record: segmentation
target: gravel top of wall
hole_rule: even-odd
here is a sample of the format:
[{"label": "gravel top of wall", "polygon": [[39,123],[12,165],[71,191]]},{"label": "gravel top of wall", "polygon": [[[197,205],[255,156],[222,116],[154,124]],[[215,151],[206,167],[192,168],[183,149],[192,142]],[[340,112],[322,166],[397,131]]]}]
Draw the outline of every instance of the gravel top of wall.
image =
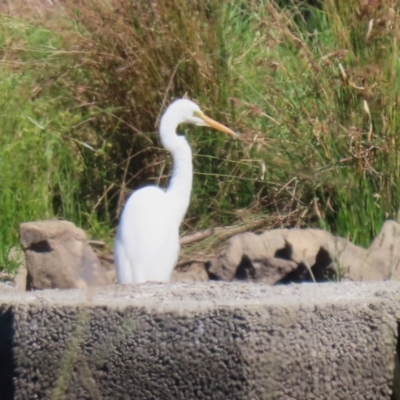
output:
[{"label": "gravel top of wall", "polygon": [[97,305],[114,306],[118,307],[128,305],[149,307],[162,305],[175,307],[178,303],[180,307],[189,308],[195,305],[212,305],[229,306],[251,304],[260,304],[271,305],[300,303],[309,305],[336,302],[362,301],[395,298],[400,297],[400,283],[387,281],[386,282],[354,283],[350,282],[342,283],[306,284],[271,287],[261,284],[235,282],[231,283],[216,282],[208,283],[185,283],[181,282],[169,284],[146,284],[131,286],[120,286],[116,285],[108,287],[84,290],[79,289],[67,290],[50,290],[26,292],[17,291],[7,285],[0,286],[0,302],[19,303],[42,302],[57,305],[76,305],[81,303]]}]

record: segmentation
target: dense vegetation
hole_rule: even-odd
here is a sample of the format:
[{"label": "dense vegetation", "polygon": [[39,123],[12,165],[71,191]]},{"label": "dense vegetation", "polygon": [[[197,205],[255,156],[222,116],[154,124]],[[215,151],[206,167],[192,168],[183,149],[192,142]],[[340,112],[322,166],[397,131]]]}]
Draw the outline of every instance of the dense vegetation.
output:
[{"label": "dense vegetation", "polygon": [[399,9],[396,1],[324,0],[306,3],[294,1],[252,0],[158,0],[153,2],[132,0],[64,0],[62,9],[23,13],[24,17],[2,15],[0,27],[1,68],[0,73],[0,182],[0,266],[12,268],[7,258],[9,249],[18,243],[18,223],[28,220],[56,217],[69,219],[88,231],[91,236],[111,243],[120,211],[131,190],[150,182],[166,186],[171,165],[171,158],[160,146],[157,134],[157,123],[164,108],[173,99],[184,95],[197,101],[208,114],[241,133],[241,140],[235,141],[203,128],[182,127],[193,147],[195,170],[193,196],[183,231],[188,232],[210,226],[233,224],[267,216],[273,226],[321,226],[363,245],[368,244],[386,218],[397,218],[400,202],[399,184],[400,106]]}]

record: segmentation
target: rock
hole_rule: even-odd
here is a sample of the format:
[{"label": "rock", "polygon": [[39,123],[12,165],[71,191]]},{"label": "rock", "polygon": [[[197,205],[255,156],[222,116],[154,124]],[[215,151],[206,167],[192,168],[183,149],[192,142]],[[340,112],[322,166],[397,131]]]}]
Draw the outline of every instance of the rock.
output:
[{"label": "rock", "polygon": [[108,278],[109,281],[113,284],[117,283],[116,273],[116,269],[115,265],[113,261],[113,256],[108,255],[104,256],[103,254],[97,252],[97,256],[103,269],[106,271]]},{"label": "rock", "polygon": [[333,236],[331,240],[325,244],[324,248],[327,252],[332,263],[331,267],[335,272],[335,280],[341,279],[347,281],[379,281],[384,280],[384,275],[375,266],[373,260],[368,255],[368,250],[355,245],[346,239]]},{"label": "rock", "polygon": [[107,273],[102,267],[97,257],[87,242],[85,233],[71,222],[55,220],[29,222],[20,224],[20,241],[25,254],[26,266],[28,271],[27,290],[54,288],[65,289],[107,285],[112,283]]},{"label": "rock", "polygon": [[240,279],[263,282],[270,284],[309,281],[314,279],[318,281],[335,280],[365,281],[400,280],[400,224],[394,221],[386,221],[380,233],[368,249],[357,246],[346,239],[335,236],[325,231],[317,229],[281,229],[266,231],[261,234],[247,233],[237,235],[229,239],[225,249],[221,251],[218,257],[212,260],[208,269],[209,275],[215,279],[227,281]]},{"label": "rock", "polygon": [[15,287],[19,290],[24,291],[27,289],[28,281],[28,272],[25,264],[18,266],[17,272],[14,278],[14,283]]},{"label": "rock", "polygon": [[374,240],[368,250],[368,257],[371,258],[377,270],[384,274],[385,279],[400,280],[400,224],[391,220],[387,220],[384,224],[378,236]]},{"label": "rock", "polygon": [[0,293],[3,292],[12,292],[17,290],[15,286],[11,283],[13,282],[1,282],[0,280]]},{"label": "rock", "polygon": [[235,280],[246,280],[256,282],[263,282],[272,285],[297,268],[298,264],[293,261],[273,257],[251,260],[248,256],[244,255],[239,266],[238,267],[235,274]]},{"label": "rock", "polygon": [[8,254],[8,260],[15,264],[16,268],[16,273],[13,280],[15,286],[18,290],[25,291],[27,286],[27,278],[28,274],[25,261],[24,253],[20,247],[12,247]]},{"label": "rock", "polygon": [[194,262],[184,269],[181,270],[175,269],[172,274],[171,278],[171,282],[201,282],[208,281],[209,279],[204,263]]},{"label": "rock", "polygon": [[234,236],[229,239],[225,248],[216,259],[211,260],[208,270],[209,274],[216,279],[226,281],[232,281],[235,277],[236,271],[242,262],[243,256],[247,256],[251,260],[263,259],[271,256],[270,252],[266,249],[265,245],[260,236],[253,233],[247,232],[248,233],[239,234]]},{"label": "rock", "polygon": [[304,281],[304,275],[309,276],[309,267],[314,266],[319,252],[333,237],[329,232],[316,229],[278,229],[264,232],[262,234],[246,233],[236,235],[229,239],[227,245],[217,258],[211,261],[209,272],[218,279],[228,281],[235,279],[239,279],[243,268],[249,271],[254,268],[253,280],[267,282],[271,284],[284,280],[291,273],[290,281]]},{"label": "rock", "polygon": [[341,238],[336,238],[327,245],[327,249],[331,255],[335,256],[337,265],[342,270],[343,280],[354,281],[371,281],[394,280],[400,280],[400,224],[394,221],[388,220],[383,225],[380,233],[373,241],[368,249],[357,246],[346,240]]}]

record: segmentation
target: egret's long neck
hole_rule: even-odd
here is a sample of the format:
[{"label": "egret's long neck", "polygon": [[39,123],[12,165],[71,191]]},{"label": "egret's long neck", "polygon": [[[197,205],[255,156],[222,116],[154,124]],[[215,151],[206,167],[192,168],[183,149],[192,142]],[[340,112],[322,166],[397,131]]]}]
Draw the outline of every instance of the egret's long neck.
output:
[{"label": "egret's long neck", "polygon": [[189,205],[192,186],[193,167],[192,164],[192,152],[188,143],[184,137],[176,135],[176,129],[179,123],[176,117],[167,112],[163,117],[160,124],[160,135],[161,141],[164,147],[171,152],[173,159],[173,171],[171,180],[166,193],[171,197],[172,204],[180,224],[182,221]]}]

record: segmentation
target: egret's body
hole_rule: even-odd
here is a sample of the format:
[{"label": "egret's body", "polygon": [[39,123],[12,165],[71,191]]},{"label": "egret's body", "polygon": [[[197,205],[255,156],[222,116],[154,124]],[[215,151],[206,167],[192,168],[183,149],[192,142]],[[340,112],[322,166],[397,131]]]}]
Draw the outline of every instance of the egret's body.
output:
[{"label": "egret's body", "polygon": [[[123,220],[119,227],[115,244],[115,254],[118,282],[123,284],[150,281],[168,281],[171,273],[171,267],[175,266],[179,253],[179,226],[168,212],[171,203],[169,194],[156,187],[147,187],[138,191],[136,196],[132,196],[126,206],[122,216]],[[136,212],[140,207],[144,211]],[[142,207],[143,203],[147,207]]]},{"label": "egret's body", "polygon": [[171,181],[167,191],[155,186],[145,187],[133,193],[129,198],[122,213],[115,242],[114,252],[118,284],[138,283],[152,281],[164,282],[169,281],[172,271],[176,264],[180,250],[179,241],[179,229],[189,205],[192,185],[192,177],[193,173],[191,148],[185,138],[176,134],[176,128],[181,123],[209,126],[227,133],[234,134],[231,130],[206,117],[195,103],[182,99],[174,102],[170,105],[160,121],[160,137],[163,145],[173,156],[173,172]]}]

